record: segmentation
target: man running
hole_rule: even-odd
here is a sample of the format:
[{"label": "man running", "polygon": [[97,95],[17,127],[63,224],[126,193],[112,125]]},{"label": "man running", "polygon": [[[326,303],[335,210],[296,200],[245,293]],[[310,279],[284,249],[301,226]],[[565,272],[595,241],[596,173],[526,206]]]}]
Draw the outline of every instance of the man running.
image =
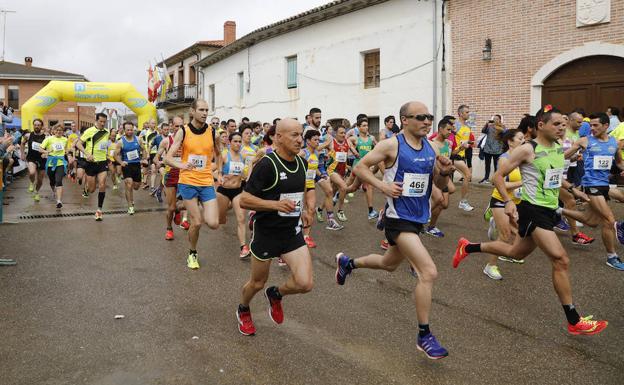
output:
[{"label": "man running", "polygon": [[[165,158],[165,164],[180,169],[178,192],[182,198],[191,222],[188,234],[189,238],[190,248],[187,258],[187,266],[191,269],[196,269],[200,267],[197,254],[197,245],[201,224],[206,223],[210,229],[217,229],[219,225],[218,220],[218,207],[214,185],[213,169],[212,164],[216,154],[217,171],[221,169],[221,161],[220,152],[215,140],[215,131],[206,123],[209,107],[206,100],[196,100],[191,104],[190,113],[192,120],[182,129],[177,132]],[[175,155],[180,147],[182,148],[182,156],[180,160],[175,159]],[[199,203],[203,204],[201,210]]]},{"label": "man running", "polygon": [[[455,189],[454,183],[450,179],[446,187],[440,190],[434,184],[432,187],[432,200],[431,217],[427,228],[426,233],[435,237],[444,237],[444,233],[437,227],[437,221],[442,211],[448,208],[450,194],[454,193]],[[452,142],[449,139],[453,125],[448,119],[442,119],[438,124],[438,129],[437,134],[431,142],[438,149],[440,156],[442,156],[450,159],[453,146]]]},{"label": "man running", "polygon": [[[271,259],[281,257],[291,269],[291,275],[282,286],[270,286],[263,292],[268,301],[270,318],[277,324],[282,324],[284,317],[281,301],[283,296],[309,292],[313,286],[312,262],[310,254],[303,237],[301,215],[310,215],[304,208],[307,162],[297,155],[302,147],[302,126],[295,119],[282,119],[277,125],[275,140],[277,146],[273,152],[265,156],[256,164],[240,198],[242,207],[256,211],[253,220],[253,236],[250,247],[253,258],[251,264],[251,276],[248,282],[243,286],[241,300],[236,313],[239,331],[245,335],[254,335],[256,330],[252,320],[249,304],[256,293],[263,289],[269,275]],[[313,204],[306,200],[305,205]]]},{"label": "man running", "polygon": [[133,122],[127,121],[123,123],[124,136],[117,141],[114,156],[116,160],[121,166],[123,179],[125,186],[125,196],[128,206],[128,214],[132,216],[135,212],[134,204],[133,192],[140,188],[141,180],[141,163],[147,164],[147,153],[140,144],[139,140],[135,135],[135,128]]},{"label": "man running", "polygon": [[[404,131],[395,137],[382,141],[366,156],[357,165],[356,172],[363,181],[383,192],[386,196],[387,206],[385,213],[385,233],[390,245],[384,255],[372,254],[354,260],[342,253],[337,254],[336,280],[339,285],[343,285],[348,275],[356,268],[367,268],[394,271],[406,257],[419,276],[414,292],[414,297],[419,328],[417,348],[425,353],[430,359],[439,359],[448,356],[448,351],[438,343],[429,328],[429,317],[433,284],[437,276],[437,271],[434,261],[418,236],[429,219],[430,199],[432,183],[442,189],[447,186],[453,168],[449,159],[439,156],[439,151],[427,141],[426,136],[433,119],[424,104],[415,101],[404,104],[401,108],[399,117]],[[369,168],[383,161],[386,166],[383,181],[378,180]]]},{"label": "man running", "polygon": [[86,161],[85,169],[87,177],[87,192],[92,194],[95,190],[97,181],[98,195],[98,204],[95,216],[95,221],[102,221],[102,209],[105,198],[106,186],[106,180],[108,169],[108,165],[107,154],[109,142],[109,132],[105,127],[107,116],[103,113],[97,113],[95,125],[84,132],[76,143],[76,148],[80,151],[84,152]]},{"label": "man running", "polygon": [[467,123],[470,112],[468,105],[460,105],[458,109],[458,119],[455,124],[457,130],[455,134],[455,139],[458,150],[452,156],[453,163],[455,167],[463,176],[463,180],[461,190],[461,199],[459,203],[459,208],[465,211],[471,211],[475,209],[468,202],[467,197],[469,190],[472,175],[467,163],[466,154],[466,150],[473,145],[470,140],[471,130]]},{"label": "man running", "polygon": [[41,145],[46,137],[45,133],[43,131],[43,121],[37,118],[33,120],[33,131],[23,137],[27,144],[27,154],[22,151],[22,158],[27,161],[30,182],[28,192],[34,193],[33,198],[35,202],[40,202],[40,197],[39,192],[42,185],[45,174],[45,161],[42,157],[41,149]]},{"label": "man running", "polygon": [[[357,128],[358,134],[348,138],[348,142],[351,152],[357,154],[353,164],[353,169],[363,157],[373,149],[377,142],[373,136],[368,133],[368,118],[362,118],[357,123]],[[379,214],[373,207],[373,189],[366,185],[364,186],[368,210],[368,220],[378,219]],[[347,191],[348,193],[355,192],[362,184],[361,180],[352,172],[348,184],[349,186]],[[374,173],[378,170],[377,165],[373,165]]]},{"label": "man running", "polygon": [[[453,260],[453,267],[457,267],[461,261],[471,253],[480,252],[506,256],[516,259],[525,259],[537,246],[551,259],[553,284],[568,322],[568,332],[575,335],[582,334],[589,335],[598,333],[608,326],[607,321],[597,321],[587,317],[580,317],[573,303],[571,285],[569,279],[569,257],[552,228],[557,223],[557,214],[568,214],[572,211],[558,208],[559,189],[561,184],[578,198],[588,201],[587,196],[563,179],[564,161],[563,150],[557,142],[562,126],[563,119],[561,113],[548,104],[536,114],[537,128],[537,138],[518,147],[509,157],[508,161],[501,165],[493,178],[493,182],[499,193],[505,206],[505,213],[518,223],[518,236],[512,245],[499,241],[480,243],[472,243],[464,238],[460,238]],[[520,203],[517,207],[505,187],[505,177],[519,166],[523,183]]]}]

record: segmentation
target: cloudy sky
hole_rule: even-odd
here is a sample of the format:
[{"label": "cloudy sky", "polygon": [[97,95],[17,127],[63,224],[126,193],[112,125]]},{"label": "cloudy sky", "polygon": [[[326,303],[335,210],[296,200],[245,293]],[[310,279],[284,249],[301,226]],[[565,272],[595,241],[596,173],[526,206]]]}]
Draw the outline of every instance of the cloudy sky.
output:
[{"label": "cloudy sky", "polygon": [[178,1],[110,0],[106,1],[74,0],[53,1],[45,0],[0,0],[0,8],[15,11],[7,15],[5,60],[22,64],[25,56],[33,56],[33,65],[85,75],[90,81],[131,82],[141,92],[146,94],[146,73],[148,62],[160,58],[161,53],[166,57],[175,53],[199,40],[215,40],[223,38],[223,24],[227,19],[236,21],[238,38],[258,28],[328,2],[330,0],[186,0]]}]

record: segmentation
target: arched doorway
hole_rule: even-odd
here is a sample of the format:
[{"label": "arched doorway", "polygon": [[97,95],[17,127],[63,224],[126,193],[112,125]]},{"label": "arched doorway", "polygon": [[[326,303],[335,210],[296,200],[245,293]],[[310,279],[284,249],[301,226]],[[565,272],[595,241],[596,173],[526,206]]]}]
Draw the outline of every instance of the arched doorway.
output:
[{"label": "arched doorway", "polygon": [[624,106],[624,58],[605,55],[594,55],[572,61],[562,66],[555,71],[544,81],[542,91],[542,104],[551,104],[565,112],[569,112],[575,108],[583,108],[587,113],[604,112],[609,105],[620,107]]}]

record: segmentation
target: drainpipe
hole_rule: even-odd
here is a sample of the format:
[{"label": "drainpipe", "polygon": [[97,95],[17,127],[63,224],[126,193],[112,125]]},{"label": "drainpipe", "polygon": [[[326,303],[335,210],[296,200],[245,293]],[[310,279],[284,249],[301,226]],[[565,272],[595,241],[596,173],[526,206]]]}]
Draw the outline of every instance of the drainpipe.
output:
[{"label": "drainpipe", "polygon": [[446,41],[445,26],[446,0],[443,0],[441,10],[441,19],[442,35],[441,39],[442,49],[441,74],[441,116],[446,115],[447,107],[447,97],[446,93],[447,89],[446,58],[446,47],[445,45]]},{"label": "drainpipe", "polygon": [[[437,0],[432,0],[433,8],[433,18],[432,22],[433,40],[432,44],[433,46],[432,52],[433,58],[432,57],[433,69],[433,81],[432,104],[432,112],[431,112],[434,116],[438,115],[437,107],[438,105],[437,101],[438,93],[438,70],[437,47]],[[438,125],[433,124],[434,128]]]}]

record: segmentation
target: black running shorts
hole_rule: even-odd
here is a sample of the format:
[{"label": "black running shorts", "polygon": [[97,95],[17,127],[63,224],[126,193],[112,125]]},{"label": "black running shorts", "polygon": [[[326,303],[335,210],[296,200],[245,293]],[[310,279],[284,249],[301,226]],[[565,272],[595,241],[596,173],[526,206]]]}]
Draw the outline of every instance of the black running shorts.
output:
[{"label": "black running shorts", "polygon": [[108,160],[104,160],[106,161],[92,162],[87,161],[85,167],[85,171],[88,177],[89,176],[96,176],[101,173],[103,172],[107,172],[108,170]]},{"label": "black running shorts", "polygon": [[299,231],[295,236],[279,236],[280,231],[275,229],[262,229],[257,227],[254,222],[252,238],[250,244],[250,249],[253,256],[259,260],[264,261],[281,256],[285,254],[298,249],[301,247],[306,245],[302,231]]},{"label": "black running shorts", "polygon": [[396,245],[396,240],[401,232],[411,232],[417,234],[421,234],[424,230],[424,225],[419,223],[413,222],[407,220],[392,218],[385,216],[385,235],[389,245],[394,246]]},{"label": "black running shorts", "polygon": [[558,223],[559,217],[554,209],[538,206],[522,200],[517,206],[518,216],[518,232],[521,238],[525,238],[531,235],[532,232],[538,227],[549,231],[553,231],[553,227]]},{"label": "black running shorts", "polygon": [[129,163],[126,167],[122,167],[122,171],[123,179],[127,179],[131,178],[134,182],[138,183],[141,182],[141,167],[140,163]]}]

